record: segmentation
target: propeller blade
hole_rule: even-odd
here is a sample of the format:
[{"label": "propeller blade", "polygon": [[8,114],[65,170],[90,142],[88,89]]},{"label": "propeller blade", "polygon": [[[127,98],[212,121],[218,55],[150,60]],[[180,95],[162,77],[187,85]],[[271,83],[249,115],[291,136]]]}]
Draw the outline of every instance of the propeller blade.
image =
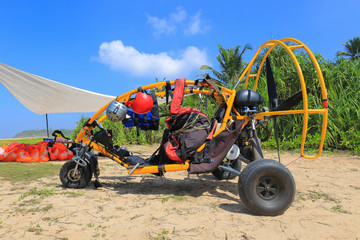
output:
[{"label": "propeller blade", "polygon": [[273,109],[278,107],[278,98],[277,93],[276,86],[273,74],[271,67],[269,58],[266,58],[266,75],[268,92],[270,108],[270,111],[274,110]]},{"label": "propeller blade", "polygon": [[[279,105],[276,109],[273,110],[278,111],[290,110],[294,107],[299,104],[302,99],[302,89],[291,96],[281,103]],[[308,86],[306,89],[307,95],[310,91],[310,89]]]}]

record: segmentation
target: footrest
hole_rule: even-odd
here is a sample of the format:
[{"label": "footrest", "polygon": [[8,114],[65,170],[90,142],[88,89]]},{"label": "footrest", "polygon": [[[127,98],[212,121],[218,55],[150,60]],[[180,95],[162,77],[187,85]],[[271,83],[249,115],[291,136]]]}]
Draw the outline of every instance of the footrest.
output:
[{"label": "footrest", "polygon": [[130,157],[129,155],[126,159],[126,162],[130,165],[134,165],[138,164],[141,165],[145,165],[149,163],[144,159],[140,157],[132,155]]},{"label": "footrest", "polygon": [[[136,165],[130,165],[125,169],[129,170],[133,169]],[[143,168],[147,166],[144,165],[138,165],[137,168]]]}]

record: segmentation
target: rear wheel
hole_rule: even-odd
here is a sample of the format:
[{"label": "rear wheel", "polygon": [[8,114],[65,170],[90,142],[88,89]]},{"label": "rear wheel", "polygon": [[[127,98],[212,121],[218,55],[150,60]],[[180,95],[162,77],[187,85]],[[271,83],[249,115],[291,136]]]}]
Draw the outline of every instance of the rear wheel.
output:
[{"label": "rear wheel", "polygon": [[62,184],[67,188],[84,188],[90,181],[92,177],[92,172],[89,164],[88,164],[84,167],[83,167],[79,165],[75,162],[71,160],[68,160],[62,167],[59,174]]},{"label": "rear wheel", "polygon": [[[213,176],[219,180],[227,180],[236,178],[237,175],[233,173],[226,171],[223,170],[219,168],[216,169],[216,170],[212,172]],[[226,158],[225,159],[220,165],[233,168],[235,170],[240,172],[242,163],[241,164],[241,160],[238,158],[234,160],[230,160]]]},{"label": "rear wheel", "polygon": [[266,159],[256,161],[252,162],[246,166],[239,178],[238,186],[240,199],[247,209],[257,214],[262,215],[276,216],[282,214],[292,203],[295,195],[296,189],[294,178],[288,169],[283,165],[277,161]]}]

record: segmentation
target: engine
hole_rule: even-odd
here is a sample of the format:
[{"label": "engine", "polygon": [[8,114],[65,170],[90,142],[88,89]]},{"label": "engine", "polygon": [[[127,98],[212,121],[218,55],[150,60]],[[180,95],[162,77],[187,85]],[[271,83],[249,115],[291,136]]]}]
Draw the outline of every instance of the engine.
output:
[{"label": "engine", "polygon": [[256,111],[256,109],[259,105],[263,103],[263,98],[257,92],[247,89],[242,89],[238,91],[237,91],[234,102],[234,106],[237,111],[241,113],[245,111]]}]

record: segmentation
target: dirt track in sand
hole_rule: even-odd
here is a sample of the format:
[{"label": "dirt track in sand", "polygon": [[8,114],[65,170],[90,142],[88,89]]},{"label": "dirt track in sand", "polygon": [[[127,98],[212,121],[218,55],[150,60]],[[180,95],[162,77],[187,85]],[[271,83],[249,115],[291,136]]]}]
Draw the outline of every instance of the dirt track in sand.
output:
[{"label": "dirt track in sand", "polygon": [[[283,215],[275,217],[256,216],[247,211],[238,198],[237,179],[229,181],[217,181],[209,174],[188,176],[186,172],[166,173],[165,178],[159,178],[152,175],[136,176],[129,176],[123,168],[111,160],[104,158],[99,159],[103,187],[95,190],[92,184],[84,189],[63,189],[57,176],[28,183],[11,184],[3,181],[0,187],[0,239],[208,239],[360,239],[360,158],[344,154],[332,154],[313,160],[300,159],[288,166],[294,177],[297,185],[297,193],[294,203]],[[297,158],[297,154],[284,153],[282,157],[284,165]],[[142,147],[140,152],[152,153],[151,147]],[[266,158],[277,158],[275,153],[266,153]]]}]

